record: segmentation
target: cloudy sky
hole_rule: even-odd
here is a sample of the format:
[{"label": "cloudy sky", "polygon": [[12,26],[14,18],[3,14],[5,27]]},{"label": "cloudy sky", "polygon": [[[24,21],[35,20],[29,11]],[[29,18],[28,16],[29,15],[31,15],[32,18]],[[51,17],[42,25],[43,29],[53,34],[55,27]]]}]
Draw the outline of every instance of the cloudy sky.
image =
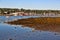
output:
[{"label": "cloudy sky", "polygon": [[31,9],[45,9],[43,10],[47,9],[51,9],[54,10],[55,9],[60,10],[60,0],[0,0],[0,8],[18,8]]}]

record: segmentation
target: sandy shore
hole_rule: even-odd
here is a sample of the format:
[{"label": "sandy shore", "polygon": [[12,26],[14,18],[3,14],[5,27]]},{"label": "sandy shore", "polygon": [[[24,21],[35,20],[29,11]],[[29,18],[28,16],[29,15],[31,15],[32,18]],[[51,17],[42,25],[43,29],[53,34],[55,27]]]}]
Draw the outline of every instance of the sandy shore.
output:
[{"label": "sandy shore", "polygon": [[44,17],[41,17],[37,18],[32,18],[24,19],[20,19],[16,21],[7,22],[8,24],[15,25],[23,25],[25,28],[27,26],[31,28],[35,28],[37,30],[50,31],[56,32],[60,32],[60,17],[52,17],[54,18],[50,17],[48,17],[42,18]]}]

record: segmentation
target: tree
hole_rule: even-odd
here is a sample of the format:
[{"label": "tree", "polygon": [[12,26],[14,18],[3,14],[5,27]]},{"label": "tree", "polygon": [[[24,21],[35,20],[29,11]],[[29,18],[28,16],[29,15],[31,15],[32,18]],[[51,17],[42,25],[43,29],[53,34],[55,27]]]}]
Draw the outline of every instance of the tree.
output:
[{"label": "tree", "polygon": [[26,10],[22,8],[21,7],[21,12],[24,12]]}]

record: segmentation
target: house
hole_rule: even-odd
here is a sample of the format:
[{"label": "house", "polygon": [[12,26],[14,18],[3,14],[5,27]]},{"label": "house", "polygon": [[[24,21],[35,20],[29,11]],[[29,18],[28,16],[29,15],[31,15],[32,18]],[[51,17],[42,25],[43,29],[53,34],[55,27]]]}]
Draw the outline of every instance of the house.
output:
[{"label": "house", "polygon": [[18,13],[11,13],[11,15],[16,16],[18,16]]}]

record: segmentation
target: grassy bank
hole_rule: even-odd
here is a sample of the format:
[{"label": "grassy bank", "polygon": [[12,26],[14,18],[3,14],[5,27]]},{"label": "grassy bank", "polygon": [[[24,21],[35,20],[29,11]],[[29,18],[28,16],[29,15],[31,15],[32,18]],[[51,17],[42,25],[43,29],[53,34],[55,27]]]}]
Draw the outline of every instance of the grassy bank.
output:
[{"label": "grassy bank", "polygon": [[40,17],[42,18],[32,18],[24,19],[20,19],[16,21],[7,22],[8,24],[21,25],[27,26],[33,28],[37,29],[35,30],[40,30],[49,31],[60,32],[60,17],[52,17],[54,18],[50,17],[44,17],[46,18]]}]

